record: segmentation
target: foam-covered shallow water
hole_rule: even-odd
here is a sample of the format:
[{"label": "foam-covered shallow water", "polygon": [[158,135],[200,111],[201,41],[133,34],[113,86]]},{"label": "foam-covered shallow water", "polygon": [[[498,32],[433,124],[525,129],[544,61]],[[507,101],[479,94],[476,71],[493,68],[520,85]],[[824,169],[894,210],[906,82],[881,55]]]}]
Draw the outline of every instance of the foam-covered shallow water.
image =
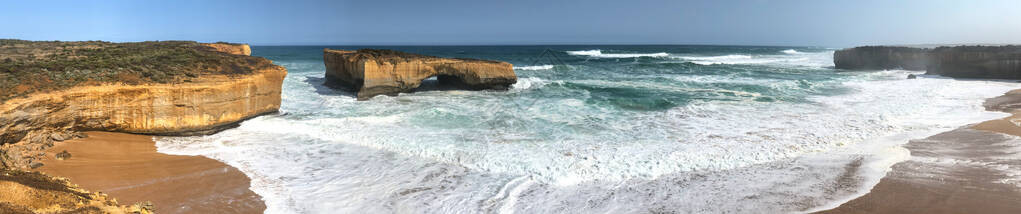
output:
[{"label": "foam-covered shallow water", "polygon": [[323,87],[322,47],[255,47],[252,52],[288,68],[280,114],[260,117],[242,123],[240,127],[209,136],[158,138],[159,152],[207,156],[235,166],[252,178],[252,189],[265,198],[269,213],[422,213],[566,213],[729,212],[748,213],[802,212],[832,207],[865,192],[881,178],[890,165],[909,157],[902,143],[970,123],[997,118],[1004,114],[983,111],[982,101],[1017,87],[1017,83],[976,80],[961,81],[929,75],[907,80],[908,71],[838,72],[832,69],[832,50],[817,48],[696,46],[554,46],[558,58],[536,58],[546,47],[513,46],[507,47],[385,47],[416,53],[449,57],[472,57],[513,62],[520,81],[507,91],[424,91],[356,102],[351,93]]}]

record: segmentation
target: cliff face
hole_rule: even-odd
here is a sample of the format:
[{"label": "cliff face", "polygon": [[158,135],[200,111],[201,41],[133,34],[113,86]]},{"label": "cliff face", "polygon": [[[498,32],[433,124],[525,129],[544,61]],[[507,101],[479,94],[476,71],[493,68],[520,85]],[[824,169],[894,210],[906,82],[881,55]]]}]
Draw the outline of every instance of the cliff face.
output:
[{"label": "cliff face", "polygon": [[900,69],[911,70],[926,70],[928,74],[940,75],[958,78],[986,78],[1009,79],[1021,79],[1021,46],[970,46],[940,47],[933,49],[909,48],[903,47],[867,46],[835,51],[834,56],[834,64],[837,69],[865,70]]},{"label": "cliff face", "polygon": [[[15,143],[23,141],[30,143],[44,143],[49,140],[61,140],[68,137],[71,131],[95,130],[164,135],[184,135],[203,134],[218,131],[245,119],[277,111],[280,105],[281,85],[287,71],[281,67],[272,69],[262,69],[250,75],[233,77],[229,76],[210,76],[200,78],[190,83],[182,84],[109,85],[78,87],[51,93],[34,94],[26,98],[9,100],[0,107],[0,143]],[[18,152],[8,152],[8,156],[18,162]]]},{"label": "cliff face", "polygon": [[[33,168],[40,165],[34,161],[52,142],[81,137],[78,131],[107,131],[162,135],[191,135],[212,133],[229,127],[245,119],[277,111],[280,105],[281,86],[287,71],[266,59],[242,55],[251,53],[247,45],[218,44],[202,44],[184,41],[125,43],[91,42],[37,42],[17,40],[0,40],[0,57],[11,63],[0,64],[0,104],[0,168]],[[26,56],[25,52],[34,54]]]},{"label": "cliff face", "polygon": [[402,92],[410,92],[419,86],[423,80],[435,76],[441,84],[450,85],[469,90],[498,89],[506,89],[517,80],[511,64],[504,62],[470,59],[453,59],[428,56],[385,50],[373,50],[367,49],[352,51],[324,49],[324,56],[327,84],[343,87],[356,92],[359,100],[365,100],[377,95],[396,95]]},{"label": "cliff face", "polygon": [[934,49],[931,53],[933,63],[929,67],[927,74],[936,74],[950,77],[965,78],[987,78],[1010,79],[1021,79],[1021,46],[1001,46],[997,47],[985,46],[959,46],[957,47],[942,47]]},{"label": "cliff face", "polygon": [[925,70],[930,63],[930,59],[928,53],[928,49],[902,47],[880,46],[865,46],[848,49],[839,50],[834,53],[834,61],[835,67],[839,69],[862,70],[878,70],[893,69],[916,70]]},{"label": "cliff face", "polygon": [[249,44],[241,44],[219,43],[203,43],[200,45],[211,47],[217,51],[231,54],[244,55],[251,55],[251,50]]}]

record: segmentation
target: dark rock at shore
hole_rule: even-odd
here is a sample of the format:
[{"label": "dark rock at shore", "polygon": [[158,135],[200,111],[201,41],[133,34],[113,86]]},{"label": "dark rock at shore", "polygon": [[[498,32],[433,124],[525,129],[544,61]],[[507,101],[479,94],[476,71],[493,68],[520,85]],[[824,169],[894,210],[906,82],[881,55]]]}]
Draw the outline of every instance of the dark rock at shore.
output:
[{"label": "dark rock at shore", "polygon": [[839,50],[834,53],[834,63],[836,68],[852,70],[884,70],[888,69],[925,70],[928,74],[959,78],[984,78],[1007,79],[1021,79],[1021,46],[970,46],[940,47],[932,49],[888,46],[868,46]]},{"label": "dark rock at shore", "polygon": [[917,76],[913,74],[909,74],[907,77],[907,79],[916,79],[917,77]]},{"label": "dark rock at shore", "polygon": [[71,154],[68,151],[64,150],[61,152],[56,154],[55,157],[58,160],[66,160],[71,158]]}]

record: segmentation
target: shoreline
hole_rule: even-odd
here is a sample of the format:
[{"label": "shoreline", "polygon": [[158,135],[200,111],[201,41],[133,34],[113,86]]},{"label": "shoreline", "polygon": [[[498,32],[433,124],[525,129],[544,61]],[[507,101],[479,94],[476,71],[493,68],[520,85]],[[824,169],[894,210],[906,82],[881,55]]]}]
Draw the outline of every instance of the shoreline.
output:
[{"label": "shoreline", "polygon": [[991,120],[958,128],[922,139],[912,140],[902,146],[912,153],[909,159],[891,166],[891,170],[868,192],[861,196],[841,204],[835,208],[818,212],[823,213],[964,213],[982,209],[984,213],[1021,213],[1021,192],[1021,182],[1015,173],[1007,171],[1021,169],[1021,159],[1011,158],[1012,152],[1021,148],[1021,123],[1015,122],[1021,120],[1021,89],[1010,91],[1001,96],[987,99],[984,104],[987,111],[1000,111],[1013,114],[1004,118]]},{"label": "shoreline", "polygon": [[[207,157],[199,156],[170,155],[157,152],[152,136],[109,132],[87,132],[88,137],[56,143],[46,150],[47,154],[43,159],[44,166],[34,169],[49,175],[69,178],[74,183],[86,189],[105,193],[122,203],[128,204],[151,201],[158,213],[261,213],[267,208],[259,195],[250,190],[250,179],[236,168]],[[53,155],[66,150],[72,157],[65,160],[57,160]]]}]

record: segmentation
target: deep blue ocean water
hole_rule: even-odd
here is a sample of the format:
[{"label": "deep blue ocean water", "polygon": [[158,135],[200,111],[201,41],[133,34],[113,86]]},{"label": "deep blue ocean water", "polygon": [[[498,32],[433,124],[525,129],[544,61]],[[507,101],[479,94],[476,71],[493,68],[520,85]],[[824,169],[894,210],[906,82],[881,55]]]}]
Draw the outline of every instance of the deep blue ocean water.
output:
[{"label": "deep blue ocean water", "polygon": [[[236,167],[252,178],[252,189],[266,200],[269,213],[607,213],[685,212],[787,213],[823,209],[868,191],[892,164],[908,157],[899,145],[910,139],[1003,115],[983,111],[981,101],[1019,86],[1015,83],[988,81],[957,81],[932,75],[908,81],[905,76],[920,72],[898,71],[849,72],[832,69],[832,49],[813,47],[691,46],[650,45],[638,46],[403,46],[369,47],[323,46],[253,46],[253,55],[267,58],[288,69],[280,113],[247,120],[240,127],[209,136],[158,138],[159,152],[209,156]],[[446,91],[427,81],[418,92],[357,101],[351,92],[324,87],[322,49],[384,48],[435,56],[499,60],[513,63],[519,81],[507,91]]]}]

